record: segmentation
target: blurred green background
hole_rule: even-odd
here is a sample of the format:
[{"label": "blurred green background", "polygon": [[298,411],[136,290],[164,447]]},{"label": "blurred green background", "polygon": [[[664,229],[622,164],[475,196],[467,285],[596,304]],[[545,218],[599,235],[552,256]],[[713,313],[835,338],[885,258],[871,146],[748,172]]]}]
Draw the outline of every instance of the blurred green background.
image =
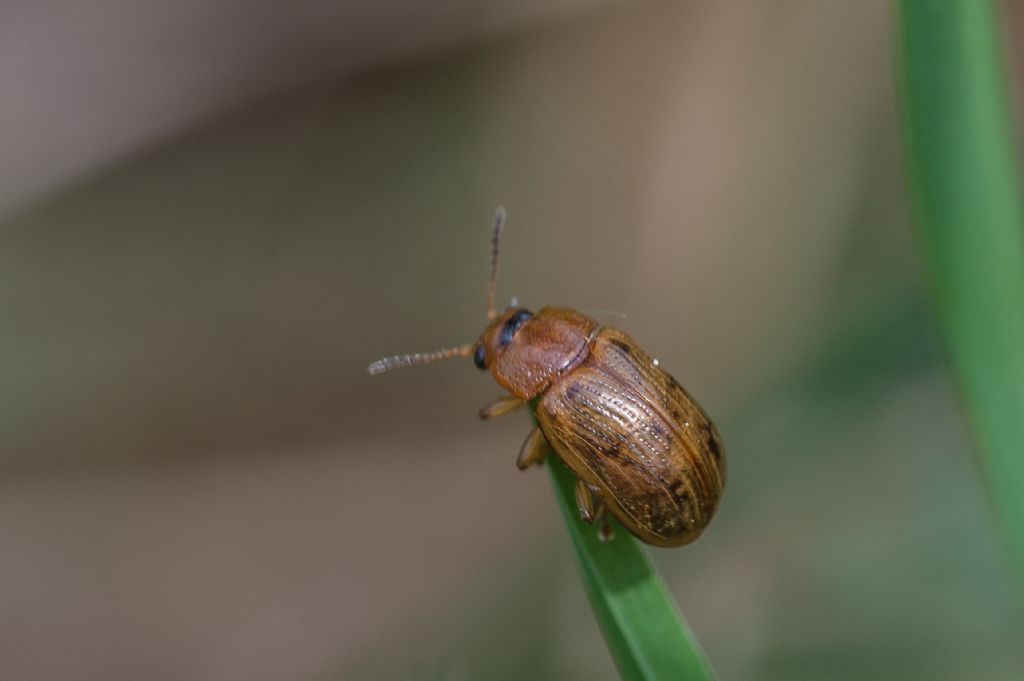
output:
[{"label": "blurred green background", "polygon": [[[515,470],[514,457],[529,427],[526,413],[482,425],[475,411],[501,391],[465,359],[371,378],[364,368],[381,355],[434,349],[473,340],[483,328],[489,221],[498,202],[509,208],[498,298],[626,313],[621,325],[698,397],[720,426],[729,460],[729,479],[720,513],[698,544],[652,555],[721,679],[1020,679],[1024,617],[1006,555],[995,528],[929,306],[907,214],[893,76],[892,8],[885,2],[682,3],[563,2],[550,5],[367,3],[184,3],[174,8],[103,1],[92,8],[19,4],[0,9],[0,135],[0,316],[0,677],[23,679],[616,679],[585,598],[545,474]],[[1024,20],[1019,8],[1007,8],[1007,36]]]}]

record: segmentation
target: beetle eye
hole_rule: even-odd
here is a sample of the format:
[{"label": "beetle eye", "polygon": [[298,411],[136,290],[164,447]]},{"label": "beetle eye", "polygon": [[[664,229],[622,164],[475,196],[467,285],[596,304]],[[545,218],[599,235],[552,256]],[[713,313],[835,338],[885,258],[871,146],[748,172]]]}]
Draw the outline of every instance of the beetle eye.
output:
[{"label": "beetle eye", "polygon": [[486,369],[485,360],[485,349],[483,345],[478,345],[474,351],[473,360],[475,365],[480,369]]},{"label": "beetle eye", "polygon": [[500,333],[499,340],[499,344],[503,347],[508,345],[523,324],[532,317],[532,313],[527,310],[520,310],[507,320]]}]

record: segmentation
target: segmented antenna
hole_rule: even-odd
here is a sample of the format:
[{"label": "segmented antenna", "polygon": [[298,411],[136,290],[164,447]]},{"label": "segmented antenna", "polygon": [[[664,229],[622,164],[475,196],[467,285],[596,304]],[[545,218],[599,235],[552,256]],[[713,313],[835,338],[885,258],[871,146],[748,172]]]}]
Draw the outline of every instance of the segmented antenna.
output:
[{"label": "segmented antenna", "polygon": [[488,320],[493,320],[497,315],[495,308],[495,299],[500,236],[503,229],[506,217],[506,212],[504,208],[499,206],[496,212],[492,228],[491,247],[491,264],[490,275],[487,298],[487,316]]},{"label": "segmented antenna", "polygon": [[397,368],[426,364],[436,361],[456,356],[470,356],[475,348],[472,344],[426,353],[416,353],[387,357],[373,362],[368,368],[370,375],[376,375]]},{"label": "segmented antenna", "polygon": [[[468,357],[474,353],[475,347],[474,343],[427,353],[415,353],[388,357],[375,361],[367,369],[372,376],[397,368],[426,364],[456,356]],[[506,213],[503,207],[499,206],[496,212],[492,228],[491,249],[491,264],[487,298],[487,315],[489,320],[493,320],[497,315],[494,304],[495,299],[499,246],[500,238],[506,217]]]},{"label": "segmented antenna", "polygon": [[628,317],[625,313],[610,309],[588,308],[581,308],[579,311],[589,316],[602,317],[615,317],[621,319],[625,319]]}]

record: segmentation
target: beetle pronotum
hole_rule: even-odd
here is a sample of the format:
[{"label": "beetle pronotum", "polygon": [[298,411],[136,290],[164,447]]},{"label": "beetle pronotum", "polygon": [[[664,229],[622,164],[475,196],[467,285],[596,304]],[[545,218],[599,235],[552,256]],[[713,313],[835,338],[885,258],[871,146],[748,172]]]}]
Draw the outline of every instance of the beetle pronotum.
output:
[{"label": "beetle pronotum", "polygon": [[551,448],[577,477],[576,499],[582,519],[599,525],[603,537],[611,536],[603,515],[607,509],[631,534],[648,543],[669,548],[693,542],[707,525],[717,507],[725,481],[724,453],[717,429],[697,402],[626,334],[568,308],[544,307],[535,314],[515,303],[499,313],[494,307],[500,238],[506,213],[499,207],[492,228],[490,277],[487,292],[487,325],[477,342],[434,352],[387,357],[369,365],[370,374],[457,356],[471,357],[479,369],[489,369],[496,382],[511,394],[479,410],[482,419],[503,415],[534,400],[537,423],[522,446],[516,463],[521,470],[541,462]]}]

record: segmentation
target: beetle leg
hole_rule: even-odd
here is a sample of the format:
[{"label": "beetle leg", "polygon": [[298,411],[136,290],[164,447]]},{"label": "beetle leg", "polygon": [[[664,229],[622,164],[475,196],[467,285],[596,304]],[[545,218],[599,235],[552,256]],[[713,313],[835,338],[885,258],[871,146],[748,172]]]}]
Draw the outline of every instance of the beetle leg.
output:
[{"label": "beetle leg", "polygon": [[[606,543],[610,541],[614,538],[614,534],[610,522],[609,518],[606,513],[601,512],[602,517],[598,531],[598,537],[600,541]],[[603,511],[605,507],[601,506],[601,511]]]},{"label": "beetle leg", "polygon": [[594,523],[598,516],[603,510],[603,506],[595,500],[589,488],[583,480],[577,480],[575,488],[575,498],[579,511],[582,520],[590,524]]},{"label": "beetle leg", "polygon": [[579,479],[576,486],[576,500],[579,507],[581,517],[584,521],[598,526],[598,537],[601,542],[608,542],[614,537],[606,507],[599,499],[595,499],[589,487]]},{"label": "beetle leg", "polygon": [[479,414],[480,418],[486,420],[507,414],[525,405],[525,401],[515,397],[503,397],[496,400],[480,409]]},{"label": "beetle leg", "polygon": [[520,470],[524,470],[532,465],[542,463],[548,451],[548,443],[539,428],[534,428],[527,437],[523,444],[517,459],[516,464]]}]

